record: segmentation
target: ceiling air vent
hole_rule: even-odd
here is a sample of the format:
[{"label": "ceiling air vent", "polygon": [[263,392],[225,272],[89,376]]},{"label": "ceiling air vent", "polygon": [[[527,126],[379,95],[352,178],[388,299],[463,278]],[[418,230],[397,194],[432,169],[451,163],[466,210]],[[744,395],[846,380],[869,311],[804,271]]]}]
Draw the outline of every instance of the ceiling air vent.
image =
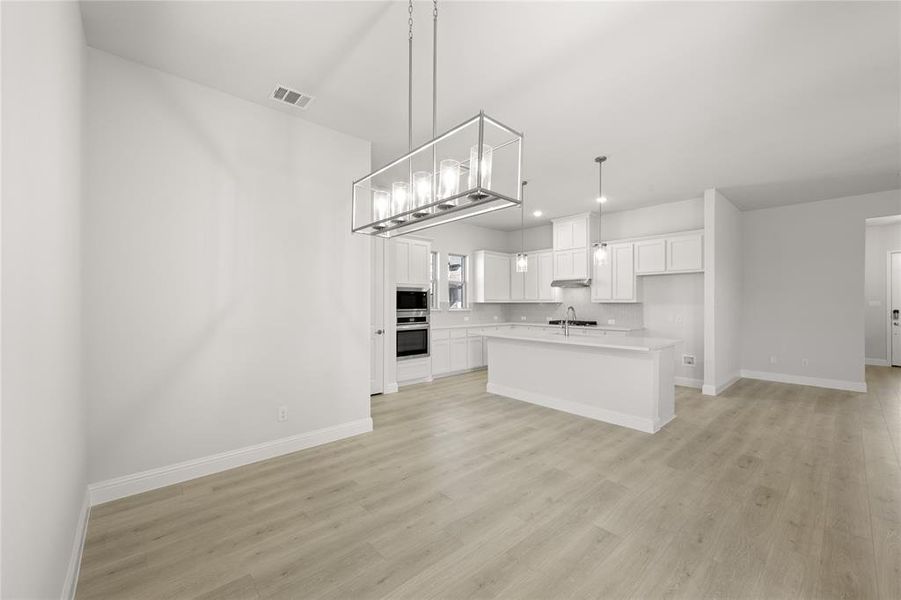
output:
[{"label": "ceiling air vent", "polygon": [[272,94],[272,99],[289,104],[302,109],[306,109],[310,103],[314,98],[310,95],[279,85],[278,84]]}]

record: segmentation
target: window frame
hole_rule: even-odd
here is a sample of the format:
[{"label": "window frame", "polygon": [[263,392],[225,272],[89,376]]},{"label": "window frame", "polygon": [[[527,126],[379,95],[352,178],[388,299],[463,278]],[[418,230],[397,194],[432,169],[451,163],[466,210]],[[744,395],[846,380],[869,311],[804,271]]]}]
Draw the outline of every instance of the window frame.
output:
[{"label": "window frame", "polygon": [[458,253],[448,252],[446,262],[449,273],[450,263],[452,257],[461,259],[462,277],[459,286],[453,285],[461,289],[462,297],[462,302],[460,307],[456,308],[451,305],[451,295],[450,290],[452,283],[449,276],[447,281],[448,297],[448,312],[455,312],[470,311],[469,292],[468,286],[469,280],[469,256],[462,253]]}]

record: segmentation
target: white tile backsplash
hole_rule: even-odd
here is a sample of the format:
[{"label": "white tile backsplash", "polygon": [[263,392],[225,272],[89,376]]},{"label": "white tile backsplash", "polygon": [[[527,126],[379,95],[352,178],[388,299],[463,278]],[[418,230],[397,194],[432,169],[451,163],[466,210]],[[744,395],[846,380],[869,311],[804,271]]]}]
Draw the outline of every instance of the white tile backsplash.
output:
[{"label": "white tile backsplash", "polygon": [[520,322],[524,316],[526,322],[546,322],[550,319],[563,318],[567,306],[573,306],[578,320],[596,320],[599,325],[607,325],[609,319],[615,320],[615,326],[643,327],[643,308],[641,304],[600,304],[590,302],[590,288],[562,288],[561,293],[561,304],[504,304],[505,319],[511,322]]}]

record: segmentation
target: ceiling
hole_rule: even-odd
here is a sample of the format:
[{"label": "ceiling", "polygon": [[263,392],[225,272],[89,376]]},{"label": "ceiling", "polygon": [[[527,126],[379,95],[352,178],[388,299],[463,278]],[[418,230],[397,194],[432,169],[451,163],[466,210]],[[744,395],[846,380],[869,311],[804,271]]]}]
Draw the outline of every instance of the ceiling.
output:
[{"label": "ceiling", "polygon": [[[524,177],[529,179],[527,208],[545,213],[538,221],[595,208],[597,173],[593,157],[606,153],[604,179],[609,211],[698,197],[706,188],[717,187],[744,210],[901,188],[900,3],[796,2],[456,2],[440,1],[438,130],[457,124],[482,110],[524,133]],[[374,168],[403,153],[407,146],[407,6],[405,2],[81,2],[85,33],[91,46],[371,141]],[[414,145],[428,140],[431,130],[431,1],[415,5]],[[306,111],[276,103],[268,98],[277,82],[316,96]],[[519,227],[519,210],[506,210],[476,218],[482,224],[507,230]]]}]

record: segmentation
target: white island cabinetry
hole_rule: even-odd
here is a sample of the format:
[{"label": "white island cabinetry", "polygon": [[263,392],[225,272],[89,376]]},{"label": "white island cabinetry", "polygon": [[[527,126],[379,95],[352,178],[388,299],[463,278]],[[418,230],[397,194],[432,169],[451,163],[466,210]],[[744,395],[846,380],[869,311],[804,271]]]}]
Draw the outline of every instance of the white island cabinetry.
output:
[{"label": "white island cabinetry", "polygon": [[562,332],[542,329],[516,330],[511,328],[484,333],[488,340],[488,392],[528,402],[649,433],[656,432],[674,417],[674,368],[673,355],[677,340],[628,336],[578,335],[563,336]]}]

